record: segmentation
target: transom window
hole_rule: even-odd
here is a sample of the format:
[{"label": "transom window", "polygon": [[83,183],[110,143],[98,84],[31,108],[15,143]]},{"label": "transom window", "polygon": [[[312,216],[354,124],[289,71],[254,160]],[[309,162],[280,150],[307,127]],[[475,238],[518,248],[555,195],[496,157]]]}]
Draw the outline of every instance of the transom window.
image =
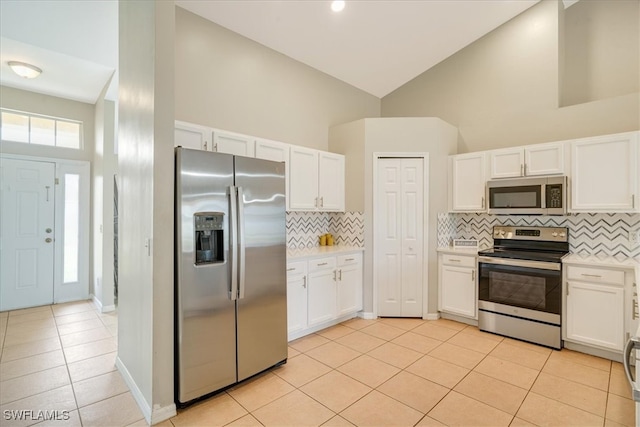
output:
[{"label": "transom window", "polygon": [[82,122],[4,109],[0,109],[0,140],[14,142],[77,149],[82,149]]}]

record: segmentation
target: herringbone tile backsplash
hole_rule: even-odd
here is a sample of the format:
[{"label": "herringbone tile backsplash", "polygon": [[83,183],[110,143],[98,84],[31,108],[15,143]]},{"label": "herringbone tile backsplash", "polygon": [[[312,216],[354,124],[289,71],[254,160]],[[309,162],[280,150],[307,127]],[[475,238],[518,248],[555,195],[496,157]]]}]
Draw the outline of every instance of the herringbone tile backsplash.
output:
[{"label": "herringbone tile backsplash", "polygon": [[328,212],[287,212],[286,224],[287,234],[287,246],[290,248],[305,248],[319,246],[319,236],[326,233],[331,233],[334,237],[336,245],[344,245],[360,247],[364,247],[364,227],[363,216],[361,212],[330,213]]},{"label": "herringbone tile backsplash", "polygon": [[438,214],[438,246],[449,246],[453,238],[463,238],[478,239],[481,246],[488,247],[493,245],[492,232],[493,226],[500,225],[565,227],[569,229],[570,252],[575,253],[609,256],[619,259],[630,258],[640,258],[640,245],[631,243],[629,239],[629,230],[640,230],[640,214],[588,214],[582,213],[563,216],[506,216],[475,213],[463,214]]}]

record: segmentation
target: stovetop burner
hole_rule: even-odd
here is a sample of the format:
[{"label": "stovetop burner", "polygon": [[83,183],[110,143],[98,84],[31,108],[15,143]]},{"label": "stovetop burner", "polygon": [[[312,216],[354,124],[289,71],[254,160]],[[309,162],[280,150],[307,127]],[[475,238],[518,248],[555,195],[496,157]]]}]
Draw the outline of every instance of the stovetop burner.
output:
[{"label": "stovetop burner", "polygon": [[516,250],[496,248],[489,248],[489,249],[478,252],[478,255],[500,258],[518,259],[548,262],[561,262],[561,258],[567,254],[567,252],[542,252],[538,251]]},{"label": "stovetop burner", "polygon": [[489,249],[478,252],[480,256],[550,262],[561,262],[561,258],[568,253],[568,229],[560,227],[525,227],[503,226],[495,226],[493,231],[494,243],[494,247]]}]

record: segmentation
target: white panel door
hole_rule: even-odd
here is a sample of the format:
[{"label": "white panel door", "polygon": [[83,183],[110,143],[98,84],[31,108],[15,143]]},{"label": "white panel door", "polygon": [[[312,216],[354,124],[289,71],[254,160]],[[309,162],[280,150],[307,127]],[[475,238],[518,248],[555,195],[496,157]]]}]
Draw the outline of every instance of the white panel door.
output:
[{"label": "white panel door", "polygon": [[55,167],[53,163],[7,159],[2,159],[0,164],[1,180],[0,195],[2,210],[0,230],[0,311],[49,304],[53,303],[54,277],[54,201]]},{"label": "white panel door", "polygon": [[424,206],[424,175],[422,159],[378,159],[378,188],[376,212],[379,216],[377,241],[379,246],[376,262],[379,294],[379,316],[422,317],[422,297],[424,279],[423,272]]}]

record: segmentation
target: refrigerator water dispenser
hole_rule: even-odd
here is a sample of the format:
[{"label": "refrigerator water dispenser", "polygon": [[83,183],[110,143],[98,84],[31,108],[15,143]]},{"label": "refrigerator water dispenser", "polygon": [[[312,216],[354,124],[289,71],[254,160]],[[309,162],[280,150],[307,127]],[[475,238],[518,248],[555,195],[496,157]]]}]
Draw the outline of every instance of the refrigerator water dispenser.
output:
[{"label": "refrigerator water dispenser", "polygon": [[223,244],[224,240],[223,229],[224,212],[199,212],[194,214],[195,232],[195,253],[196,257],[195,262],[196,265],[220,263],[224,261],[224,248]]}]

